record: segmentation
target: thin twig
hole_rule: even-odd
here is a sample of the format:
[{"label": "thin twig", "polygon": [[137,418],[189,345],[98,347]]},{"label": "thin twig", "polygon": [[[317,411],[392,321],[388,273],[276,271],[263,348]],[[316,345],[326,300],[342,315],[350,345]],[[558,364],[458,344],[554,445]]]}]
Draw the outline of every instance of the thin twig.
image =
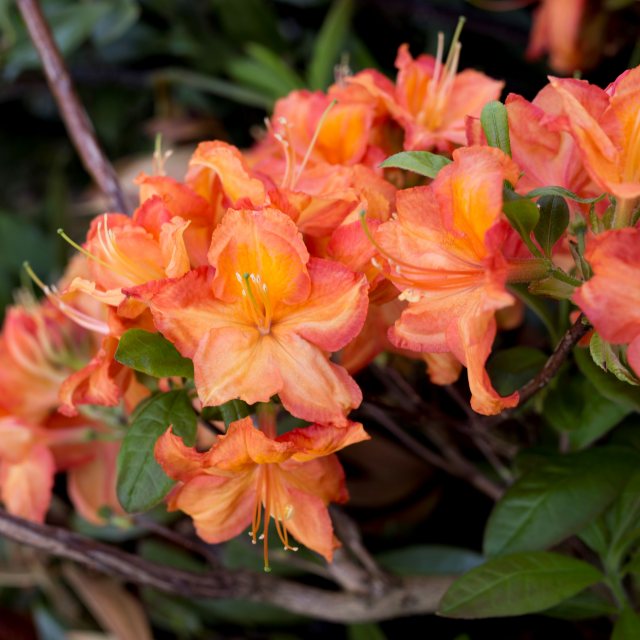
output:
[{"label": "thin twig", "polygon": [[[418,441],[399,425],[383,410],[370,403],[363,403],[358,411],[368,415],[391,433],[413,453],[435,467],[443,470],[451,475],[461,478],[492,499],[497,500],[502,496],[503,489],[481,473],[470,461],[465,458],[451,446],[446,446],[440,441],[436,443],[442,451],[442,455],[433,451]],[[433,440],[434,434],[430,434]]]},{"label": "thin twig", "polygon": [[65,529],[29,522],[0,510],[0,536],[37,549],[55,557],[71,560],[87,568],[137,584],[151,587],[167,593],[194,598],[223,598],[242,599],[274,605],[294,613],[314,618],[343,623],[378,621],[403,616],[431,613],[437,610],[441,598],[455,578],[447,576],[398,577],[382,595],[371,593],[361,594],[316,588],[268,574],[241,570],[219,569],[203,574],[157,565],[139,557]]},{"label": "thin twig", "polygon": [[519,389],[519,406],[523,405],[550,382],[558,372],[568,356],[579,341],[591,328],[589,324],[585,323],[586,319],[584,315],[582,313],[564,335],[547,361],[540,372],[531,380]]},{"label": "thin twig", "polygon": [[38,0],[17,0],[17,4],[22,15],[33,43],[40,57],[48,83],[74,145],[86,169],[93,178],[95,182],[108,199],[112,208],[116,211],[128,213],[127,203],[113,167],[105,155],[98,142],[90,120],[78,98],[72,81],[39,4]]}]

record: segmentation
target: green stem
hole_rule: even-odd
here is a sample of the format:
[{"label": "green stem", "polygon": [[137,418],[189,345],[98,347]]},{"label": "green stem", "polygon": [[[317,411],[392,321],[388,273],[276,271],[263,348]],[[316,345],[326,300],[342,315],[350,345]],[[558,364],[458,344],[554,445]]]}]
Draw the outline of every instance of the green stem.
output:
[{"label": "green stem", "polygon": [[553,277],[560,281],[568,284],[572,286],[577,287],[582,286],[583,281],[573,277],[566,273],[561,269],[555,266],[550,269],[552,277]]},{"label": "green stem", "polygon": [[508,266],[508,274],[507,279],[509,283],[516,283],[529,282],[542,279],[549,275],[551,268],[551,264],[547,259],[541,258],[533,258],[535,259],[510,260]]}]

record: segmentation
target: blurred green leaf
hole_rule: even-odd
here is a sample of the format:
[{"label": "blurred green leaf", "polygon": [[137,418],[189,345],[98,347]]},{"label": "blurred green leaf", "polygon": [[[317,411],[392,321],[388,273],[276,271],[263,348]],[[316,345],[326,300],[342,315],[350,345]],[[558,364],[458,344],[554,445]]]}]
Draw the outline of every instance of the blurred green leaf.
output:
[{"label": "blurred green leaf", "polygon": [[352,624],[347,627],[347,640],[386,640],[387,637],[382,630],[379,625],[371,623],[363,623],[359,624]]},{"label": "blurred green leaf", "polygon": [[119,362],[135,370],[158,378],[173,377],[193,378],[193,364],[190,359],[182,357],[173,344],[160,334],[137,329],[130,329],[124,333],[120,339],[114,358]]},{"label": "blurred green leaf", "polygon": [[547,356],[539,349],[521,346],[495,352],[491,357],[487,365],[487,369],[493,385],[499,394],[505,396],[511,394],[537,375],[547,361]]},{"label": "blurred green leaf", "polygon": [[104,46],[118,39],[130,28],[135,24],[140,15],[140,8],[137,0],[111,0],[111,10],[96,23],[93,30],[93,39],[97,46]]},{"label": "blurred green leaf", "polygon": [[324,90],[331,84],[335,65],[339,62],[340,57],[346,42],[354,7],[353,0],[334,0],[314,43],[312,55],[308,69],[308,85],[313,90]]},{"label": "blurred green leaf", "polygon": [[235,400],[231,400],[219,406],[222,417],[227,427],[233,422],[251,415],[252,411],[249,405],[245,402],[236,398]]},{"label": "blurred green leaf", "polygon": [[526,473],[513,484],[493,509],[485,530],[484,541],[484,553],[490,557],[516,552],[544,549],[558,543],[579,531],[606,509],[614,500],[625,483],[630,473],[639,460],[636,455],[621,449],[601,448],[557,457]]},{"label": "blurred green leaf", "polygon": [[410,171],[431,178],[435,178],[440,170],[445,166],[451,163],[451,160],[443,156],[424,151],[408,151],[395,154],[383,161],[379,166],[382,168],[398,168]]},{"label": "blurred green leaf", "polygon": [[631,608],[625,608],[620,615],[614,626],[611,640],[638,640],[640,637],[640,617]]},{"label": "blurred green leaf", "polygon": [[158,394],[140,404],[132,416],[130,426],[122,443],[117,462],[117,494],[122,507],[129,512],[138,512],[147,510],[162,500],[174,483],[164,472],[154,458],[154,448],[157,440],[172,424],[174,433],[182,438],[187,447],[195,445],[196,425],[196,417],[186,390],[181,389]]},{"label": "blurred green leaf", "polygon": [[617,609],[610,600],[592,590],[586,590],[557,605],[544,611],[544,615],[556,618],[571,620],[584,620],[614,615]]},{"label": "blurred green leaf", "polygon": [[400,575],[455,575],[463,573],[483,563],[485,559],[478,553],[465,549],[440,545],[415,545],[376,555],[376,559],[381,566],[390,572]]},{"label": "blurred green leaf", "polygon": [[534,199],[543,196],[558,196],[569,199],[575,202],[586,204],[592,204],[598,202],[604,198],[606,194],[601,195],[593,198],[582,198],[573,192],[563,187],[557,186],[548,186],[534,189],[526,194],[524,197]]},{"label": "blurred green leaf", "polygon": [[561,602],[603,579],[602,575],[595,567],[582,561],[555,553],[535,552],[513,554],[493,559],[469,572],[454,582],[442,599],[439,614],[447,617],[460,618],[482,618],[516,616],[545,610]]}]

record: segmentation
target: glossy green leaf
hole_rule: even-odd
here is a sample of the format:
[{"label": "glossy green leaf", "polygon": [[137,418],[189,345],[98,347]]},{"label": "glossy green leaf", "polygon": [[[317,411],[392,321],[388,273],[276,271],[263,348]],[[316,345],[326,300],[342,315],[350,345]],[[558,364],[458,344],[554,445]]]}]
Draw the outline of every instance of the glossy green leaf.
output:
[{"label": "glossy green leaf", "polygon": [[180,355],[175,346],[160,334],[148,332],[140,329],[132,329],[127,331],[122,335],[115,354],[115,360],[135,370],[158,378],[169,377],[177,377],[194,378],[193,365],[191,360]]},{"label": "glossy green leaf", "polygon": [[153,396],[139,405],[132,417],[130,426],[123,440],[117,463],[117,494],[122,507],[129,512],[138,512],[147,510],[162,500],[173,485],[173,481],[166,475],[154,458],[154,448],[157,440],[172,424],[174,433],[182,438],[186,445],[191,446],[195,444],[196,426],[196,417],[186,390],[175,390]]},{"label": "glossy green leaf", "polygon": [[392,155],[379,165],[382,168],[397,168],[407,170],[431,178],[435,178],[440,170],[445,166],[451,163],[451,160],[443,156],[424,151],[407,151]]},{"label": "glossy green leaf", "polygon": [[538,201],[540,216],[539,221],[534,230],[534,235],[546,256],[550,256],[553,248],[567,228],[570,220],[569,208],[562,196],[552,195],[541,197]]},{"label": "glossy green leaf", "polygon": [[614,626],[611,640],[638,640],[640,637],[640,617],[631,608],[625,608],[620,615]]},{"label": "glossy green leaf", "polygon": [[500,149],[511,157],[511,152],[507,110],[503,103],[497,101],[493,101],[486,104],[482,110],[480,121],[489,145]]},{"label": "glossy green leaf", "polygon": [[493,559],[469,572],[454,582],[442,599],[439,614],[447,617],[460,618],[482,618],[516,616],[545,610],[573,596],[588,587],[602,580],[603,576],[595,567],[580,560],[550,552],[530,552],[513,554]]},{"label": "glossy green leaf", "polygon": [[353,0],[335,0],[330,9],[315,40],[308,70],[308,82],[311,90],[325,90],[333,80],[334,67],[338,63],[346,41],[354,8]]},{"label": "glossy green leaf", "polygon": [[635,471],[630,477],[619,495],[606,515],[606,522],[611,535],[610,547],[613,554],[620,558],[626,554],[631,545],[640,538],[640,471]]},{"label": "glossy green leaf", "polygon": [[599,449],[580,452],[551,459],[525,474],[510,487],[500,501],[496,504],[485,529],[484,552],[490,557],[516,552],[544,549],[556,544],[579,531],[611,504],[625,483],[630,471],[637,462],[637,456],[618,449]]},{"label": "glossy green leaf", "polygon": [[483,563],[485,559],[478,553],[465,549],[440,545],[416,545],[390,551],[377,555],[376,559],[381,566],[392,573],[400,575],[455,575],[463,573]]}]

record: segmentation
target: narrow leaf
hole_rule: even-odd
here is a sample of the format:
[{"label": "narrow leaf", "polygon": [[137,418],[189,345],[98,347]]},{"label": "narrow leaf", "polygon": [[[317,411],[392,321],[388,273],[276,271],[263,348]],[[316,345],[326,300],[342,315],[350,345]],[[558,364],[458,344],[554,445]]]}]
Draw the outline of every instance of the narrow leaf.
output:
[{"label": "narrow leaf", "polygon": [[483,563],[483,557],[478,553],[465,549],[440,545],[415,545],[387,552],[376,556],[376,560],[384,568],[398,575],[455,575],[463,573]]},{"label": "narrow leaf", "polygon": [[125,332],[121,338],[114,357],[117,361],[133,369],[158,378],[167,377],[178,377],[193,378],[194,374],[192,361],[180,355],[175,346],[160,334],[148,332],[140,329],[132,329]]},{"label": "narrow leaf", "polygon": [[553,248],[557,241],[561,238],[569,223],[570,219],[569,209],[563,197],[554,195],[540,197],[538,203],[540,214],[540,219],[534,230],[534,235],[546,256],[550,256]]},{"label": "narrow leaf", "polygon": [[507,111],[505,106],[500,101],[493,101],[486,104],[481,113],[481,124],[489,145],[500,149],[511,157],[511,152]]},{"label": "narrow leaf", "polygon": [[526,194],[525,197],[534,199],[543,196],[558,196],[566,198],[579,203],[588,204],[596,203],[603,199],[606,195],[606,193],[596,197],[590,198],[582,198],[573,192],[563,187],[557,186],[549,186],[547,187],[541,187],[534,189]]},{"label": "narrow leaf", "polygon": [[602,575],[595,567],[580,560],[550,552],[530,552],[514,554],[494,559],[472,570],[454,582],[441,601],[439,615],[456,618],[481,618],[515,616],[542,611],[560,603],[588,587],[602,580]]},{"label": "narrow leaf", "polygon": [[638,462],[636,457],[621,450],[601,448],[564,456],[559,456],[526,473],[510,488],[496,505],[490,517],[485,531],[484,554],[491,557],[515,552],[545,549],[563,540],[579,531],[608,507],[624,485],[631,468]]},{"label": "narrow leaf", "polygon": [[354,7],[353,0],[336,0],[332,5],[314,43],[312,55],[308,70],[308,83],[312,90],[325,90],[332,81],[334,67],[338,62],[346,40]]},{"label": "narrow leaf", "polygon": [[155,460],[154,449],[157,440],[171,424],[175,433],[182,438],[186,445],[193,446],[195,442],[196,428],[196,417],[186,390],[175,390],[153,396],[141,404],[133,414],[131,424],[123,441],[117,463],[117,494],[122,507],[129,512],[138,512],[147,510],[162,500],[173,484]]},{"label": "narrow leaf", "polygon": [[634,386],[638,386],[638,380],[623,361],[624,346],[613,345],[603,340],[599,334],[594,333],[589,344],[591,356],[596,364],[602,369],[613,374],[618,380]]},{"label": "narrow leaf", "polygon": [[410,171],[431,178],[435,178],[440,170],[445,166],[451,163],[451,160],[443,156],[424,151],[409,151],[397,153],[391,156],[379,165],[382,168],[398,168]]}]

